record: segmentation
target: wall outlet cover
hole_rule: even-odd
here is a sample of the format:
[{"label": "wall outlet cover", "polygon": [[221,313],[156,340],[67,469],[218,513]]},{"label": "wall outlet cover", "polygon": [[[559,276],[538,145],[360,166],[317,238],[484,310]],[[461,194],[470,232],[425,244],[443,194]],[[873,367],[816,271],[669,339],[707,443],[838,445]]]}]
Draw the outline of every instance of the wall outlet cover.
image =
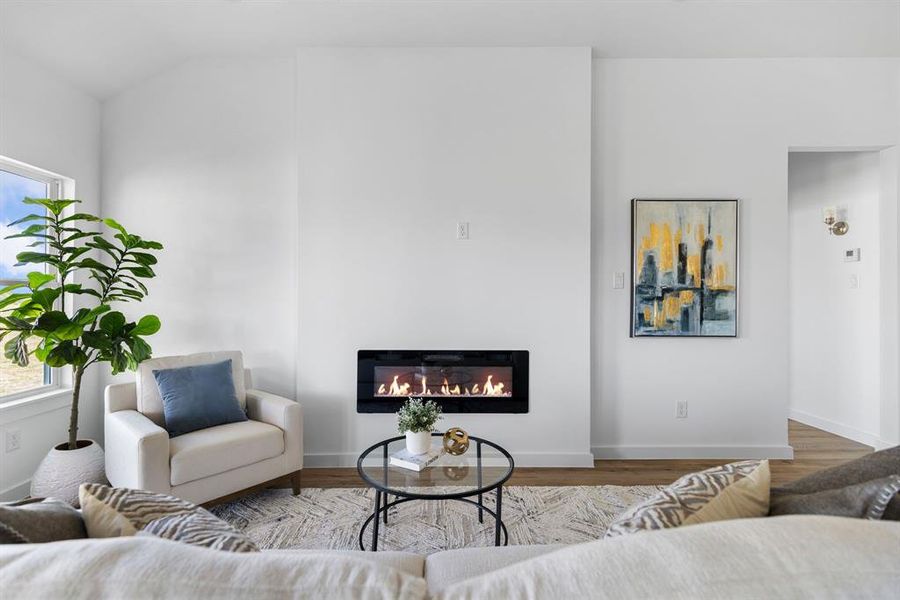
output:
[{"label": "wall outlet cover", "polygon": [[687,418],[688,414],[688,402],[685,400],[681,400],[677,402],[676,418]]},{"label": "wall outlet cover", "polygon": [[457,222],[457,239],[463,240],[469,239],[469,222]]},{"label": "wall outlet cover", "polygon": [[21,445],[21,430],[7,430],[5,437],[5,450],[7,453],[15,451],[20,449]]}]

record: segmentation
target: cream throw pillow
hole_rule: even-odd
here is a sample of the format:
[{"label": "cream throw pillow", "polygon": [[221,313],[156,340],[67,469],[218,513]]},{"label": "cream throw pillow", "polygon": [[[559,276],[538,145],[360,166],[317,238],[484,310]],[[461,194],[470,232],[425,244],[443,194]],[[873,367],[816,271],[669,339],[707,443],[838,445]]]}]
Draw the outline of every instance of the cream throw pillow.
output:
[{"label": "cream throw pillow", "polygon": [[684,476],[652,498],[633,507],[615,519],[609,526],[605,536],[609,538],[640,531],[665,529],[686,525],[741,518],[765,517],[769,513],[770,474],[768,460],[753,460],[733,463]]}]

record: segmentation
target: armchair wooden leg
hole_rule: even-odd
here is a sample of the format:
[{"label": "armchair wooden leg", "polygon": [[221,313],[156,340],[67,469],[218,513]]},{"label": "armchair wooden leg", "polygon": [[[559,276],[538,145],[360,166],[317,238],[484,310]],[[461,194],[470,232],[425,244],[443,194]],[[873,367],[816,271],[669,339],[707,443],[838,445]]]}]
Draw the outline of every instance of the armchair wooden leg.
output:
[{"label": "armchair wooden leg", "polygon": [[301,469],[291,474],[290,478],[291,480],[292,491],[293,495],[299,495],[301,488]]}]

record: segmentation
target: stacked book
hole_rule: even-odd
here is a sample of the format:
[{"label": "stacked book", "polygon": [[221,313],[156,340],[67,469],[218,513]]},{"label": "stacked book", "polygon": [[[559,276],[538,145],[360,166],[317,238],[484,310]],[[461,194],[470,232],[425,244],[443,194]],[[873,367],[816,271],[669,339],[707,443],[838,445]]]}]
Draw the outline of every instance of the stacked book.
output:
[{"label": "stacked book", "polygon": [[393,453],[390,457],[390,464],[397,467],[414,471],[421,471],[434,462],[445,452],[442,446],[437,448],[432,448],[427,452],[423,454],[412,454],[405,448]]}]

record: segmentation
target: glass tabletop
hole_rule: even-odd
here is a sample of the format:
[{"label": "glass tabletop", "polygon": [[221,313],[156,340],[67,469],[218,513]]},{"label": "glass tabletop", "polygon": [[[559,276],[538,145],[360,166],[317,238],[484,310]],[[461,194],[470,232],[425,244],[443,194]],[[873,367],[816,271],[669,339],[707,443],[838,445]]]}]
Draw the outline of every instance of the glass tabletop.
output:
[{"label": "glass tabletop", "polygon": [[[399,496],[422,498],[445,498],[469,496],[492,489],[508,480],[514,468],[514,461],[506,450],[490,441],[469,435],[470,445],[464,454],[456,456],[445,452],[437,459],[421,471],[415,471],[390,465],[390,456],[394,453],[405,449],[405,436],[399,436],[375,444],[360,455],[357,465],[360,476],[370,485],[382,491]],[[432,433],[432,448],[442,448],[443,433]]]}]

